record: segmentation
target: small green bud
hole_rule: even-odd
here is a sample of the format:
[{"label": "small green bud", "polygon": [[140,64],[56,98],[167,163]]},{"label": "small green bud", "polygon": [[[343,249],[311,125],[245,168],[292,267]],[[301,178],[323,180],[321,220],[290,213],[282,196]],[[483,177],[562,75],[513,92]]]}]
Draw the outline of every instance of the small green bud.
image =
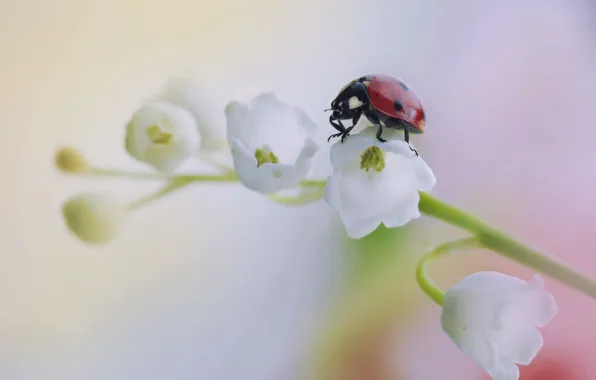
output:
[{"label": "small green bud", "polygon": [[58,168],[63,171],[68,172],[74,173],[83,172],[88,168],[88,164],[86,159],[84,155],[79,151],[73,148],[69,147],[65,147],[58,150],[55,157],[55,163]]},{"label": "small green bud", "polygon": [[268,149],[266,148],[258,148],[255,152],[255,157],[257,160],[257,167],[260,167],[262,164],[267,163],[273,163],[275,164],[279,162],[279,160],[275,154]]},{"label": "small green bud", "polygon": [[385,152],[376,146],[371,146],[361,153],[361,158],[360,169],[367,172],[371,169],[373,169],[377,172],[381,172],[385,167]]},{"label": "small green bud", "polygon": [[116,236],[123,218],[126,212],[126,209],[123,204],[109,197],[96,194],[80,194],[67,200],[62,206],[62,214],[66,224],[71,231],[83,241],[93,244],[103,244],[108,242]]}]

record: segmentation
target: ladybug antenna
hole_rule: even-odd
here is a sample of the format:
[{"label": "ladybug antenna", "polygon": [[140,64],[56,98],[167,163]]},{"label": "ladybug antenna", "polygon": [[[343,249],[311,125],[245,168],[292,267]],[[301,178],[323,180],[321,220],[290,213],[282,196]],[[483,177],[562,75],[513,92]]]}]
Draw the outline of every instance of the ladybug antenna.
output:
[{"label": "ladybug antenna", "polygon": [[333,109],[331,108],[327,109],[325,109],[324,112],[330,111]]}]

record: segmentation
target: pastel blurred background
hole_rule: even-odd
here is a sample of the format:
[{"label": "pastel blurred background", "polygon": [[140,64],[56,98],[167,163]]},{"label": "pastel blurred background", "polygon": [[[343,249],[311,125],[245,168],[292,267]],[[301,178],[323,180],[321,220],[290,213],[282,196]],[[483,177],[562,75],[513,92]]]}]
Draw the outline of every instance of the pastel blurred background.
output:
[{"label": "pastel blurred background", "polygon": [[[93,191],[132,201],[159,188],[159,182],[67,177],[52,167],[57,147],[70,144],[84,152],[92,164],[146,171],[146,167],[127,156],[123,147],[124,125],[132,112],[172,76],[192,75],[204,85],[209,122],[224,130],[223,106],[231,99],[243,100],[270,89],[286,101],[303,106],[320,127],[319,137],[322,147],[312,177],[329,175],[327,136],[333,132],[322,111],[345,83],[363,74],[384,73],[405,78],[423,98],[427,113],[427,133],[412,140],[438,177],[435,195],[596,277],[596,161],[594,113],[596,99],[596,3],[589,0],[474,1],[324,0],[197,0],[0,0],[0,152],[4,177],[1,193],[0,320],[0,378],[10,380],[187,380],[286,380],[303,379],[382,380],[489,379],[446,338],[438,324],[439,310],[416,286],[413,269],[420,255],[446,239],[462,236],[462,232],[424,217],[399,230],[380,229],[360,242],[347,239],[340,220],[323,202],[299,208],[285,208],[235,184],[194,185],[131,214],[117,239],[102,247],[86,246],[67,230],[60,214],[61,203],[75,193]],[[560,313],[544,331],[545,345],[535,362],[522,370],[522,380],[592,380],[596,378],[596,301],[546,279],[547,288],[556,295]],[[433,274],[444,288],[475,270],[496,270],[529,279],[532,272],[487,252],[471,252],[446,259]],[[191,161],[189,171],[202,165]]]}]

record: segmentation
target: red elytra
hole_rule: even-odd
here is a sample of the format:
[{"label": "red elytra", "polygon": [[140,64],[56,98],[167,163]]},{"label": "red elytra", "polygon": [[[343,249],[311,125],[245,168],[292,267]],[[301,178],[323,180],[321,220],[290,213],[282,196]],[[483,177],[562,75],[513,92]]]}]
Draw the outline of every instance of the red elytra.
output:
[{"label": "red elytra", "polygon": [[425,123],[425,115],[423,106],[421,100],[414,90],[403,80],[386,75],[368,75],[358,80],[365,84],[370,103],[376,110],[390,117],[403,120],[413,125],[420,133],[424,133]]}]

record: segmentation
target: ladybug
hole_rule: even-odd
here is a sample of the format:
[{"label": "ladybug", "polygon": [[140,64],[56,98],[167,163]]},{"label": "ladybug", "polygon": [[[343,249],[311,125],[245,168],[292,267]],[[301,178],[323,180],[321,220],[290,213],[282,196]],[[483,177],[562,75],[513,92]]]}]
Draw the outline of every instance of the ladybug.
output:
[{"label": "ladybug", "polygon": [[[325,111],[333,111],[329,119],[331,124],[339,133],[331,135],[328,140],[341,136],[341,142],[345,139],[363,115],[372,123],[378,126],[378,130],[376,136],[379,141],[386,142],[381,136],[383,127],[404,130],[404,139],[409,144],[409,133],[423,133],[425,125],[425,114],[421,100],[411,87],[402,80],[391,76],[373,74],[375,75],[367,75],[352,81],[342,88],[331,104],[331,108]],[[352,120],[352,126],[347,128],[342,124],[342,120]],[[411,150],[418,154],[411,146]]]}]

